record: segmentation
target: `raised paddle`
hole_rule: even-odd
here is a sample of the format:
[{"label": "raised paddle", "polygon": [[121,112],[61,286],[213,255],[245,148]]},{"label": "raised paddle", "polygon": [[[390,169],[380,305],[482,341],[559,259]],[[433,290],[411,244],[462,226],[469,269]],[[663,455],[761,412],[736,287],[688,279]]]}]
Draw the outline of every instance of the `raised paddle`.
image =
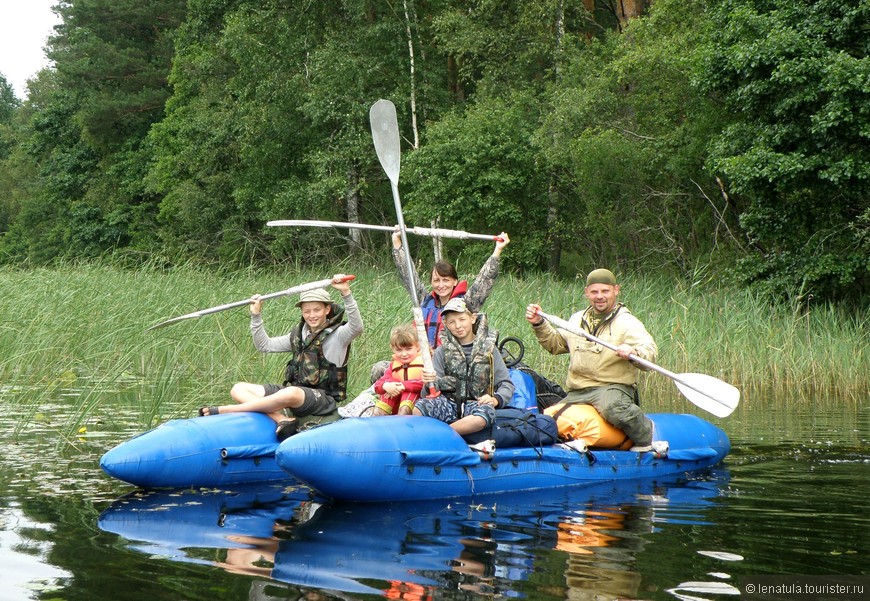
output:
[{"label": "raised paddle", "polygon": [[[676,374],[631,353],[629,359],[647,368],[655,371],[672,379],[681,393],[691,402],[702,409],[718,417],[723,418],[731,414],[739,403],[740,392],[737,388],[709,375],[693,373],[686,373]],[[539,311],[536,313],[558,328],[586,338],[611,350],[616,351],[617,347],[556,316]]]},{"label": "raised paddle", "polygon": [[[427,335],[425,331],[421,302],[414,288],[414,269],[408,245],[407,234],[398,187],[401,151],[396,110],[394,104],[388,100],[381,99],[372,105],[370,112],[370,120],[373,142],[380,163],[390,181],[406,265],[408,290],[414,305],[412,310],[425,370],[433,372],[432,354]],[[430,385],[430,396],[436,395],[434,384]]]},{"label": "raised paddle", "polygon": [[[294,294],[316,289],[329,287],[332,283],[339,283],[355,279],[355,275],[347,275],[342,278],[336,280],[332,279],[326,279],[299,285],[280,291],[260,296],[260,300],[265,300]],[[242,306],[250,305],[252,301],[249,299],[238,301],[202,310],[169,319],[150,327],[146,331],[159,328],[188,319],[197,318],[206,315]]]},{"label": "raised paddle", "polygon": [[[314,220],[274,220],[267,222],[266,226],[291,226],[328,227],[395,232],[397,226],[386,226],[355,223]],[[495,241],[500,242],[503,238],[496,236],[470,233],[464,231],[438,228],[406,227],[406,231],[415,235],[439,238],[472,239]]]}]

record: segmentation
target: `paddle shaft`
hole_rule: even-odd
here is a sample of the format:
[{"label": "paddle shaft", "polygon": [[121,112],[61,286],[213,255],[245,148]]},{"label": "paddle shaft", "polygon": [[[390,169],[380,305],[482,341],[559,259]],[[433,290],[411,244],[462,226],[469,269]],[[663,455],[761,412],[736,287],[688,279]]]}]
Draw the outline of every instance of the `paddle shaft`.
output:
[{"label": "paddle shaft", "polygon": [[[324,288],[332,284],[332,280],[323,280],[301,285],[284,290],[263,295],[260,296],[260,300],[267,300],[275,298],[303,292],[315,289]],[[247,299],[196,312],[200,315],[206,315],[233,308],[252,304],[251,299]],[[347,277],[341,281],[348,281]]]},{"label": "paddle shaft", "polygon": [[419,310],[421,307],[421,302],[414,287],[413,274],[415,273],[412,259],[410,253],[407,237],[407,231],[404,220],[397,182],[391,182],[391,188],[398,220],[399,229],[401,237],[402,245],[408,276],[408,289],[415,306]]},{"label": "paddle shaft", "polygon": [[[414,268],[408,245],[407,234],[398,187],[401,154],[396,109],[392,102],[381,99],[371,106],[370,113],[370,122],[374,146],[381,165],[389,179],[402,242],[407,273],[407,288],[414,305],[412,312],[425,370],[433,373],[432,352],[424,325],[421,303],[414,286]],[[430,396],[437,396],[435,385],[430,383],[428,387],[430,391]]]},{"label": "paddle shaft", "polygon": [[[536,313],[555,326],[566,331],[582,336],[589,340],[614,351],[618,351],[618,347],[601,339],[573,324],[556,316],[548,314],[542,311]],[[668,377],[684,386],[706,396],[710,396],[705,392],[688,383],[677,374],[659,366],[634,354],[630,354],[629,359],[645,367]]]},{"label": "paddle shaft", "polygon": [[[395,232],[396,226],[386,226],[340,222],[312,220],[274,220],[267,222],[267,226],[297,226],[320,227],[330,227]],[[498,236],[476,234],[463,231],[438,228],[406,227],[406,231],[415,235],[438,238],[473,239],[501,242],[502,238]]]},{"label": "paddle shaft", "polygon": [[[338,283],[355,280],[355,275],[348,275],[338,280],[326,279],[312,282],[296,286],[280,291],[260,296],[260,300],[265,300],[288,295],[305,292],[311,290],[329,287],[333,282]],[[174,323],[184,320],[203,316],[234,308],[251,304],[251,298],[248,299],[225,304],[191,313],[170,319],[152,326],[148,330],[156,329]]]}]

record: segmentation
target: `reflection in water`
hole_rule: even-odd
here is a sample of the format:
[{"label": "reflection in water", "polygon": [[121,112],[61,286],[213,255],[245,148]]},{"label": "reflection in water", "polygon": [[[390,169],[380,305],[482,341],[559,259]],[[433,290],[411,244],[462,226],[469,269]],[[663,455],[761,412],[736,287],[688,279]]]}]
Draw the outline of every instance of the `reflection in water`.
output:
[{"label": "reflection in water", "polygon": [[625,535],[626,523],[636,520],[634,514],[639,507],[629,507],[626,511],[614,506],[597,510],[588,510],[559,524],[559,540],[556,548],[569,552],[565,574],[568,591],[567,598],[573,600],[598,599],[636,598],[641,580],[641,574],[631,569],[634,563],[633,558],[642,545],[642,538]]},{"label": "reflection in water", "polygon": [[[249,552],[254,562],[250,567],[256,567],[258,553],[270,561],[275,551],[267,550],[277,543],[276,535],[295,520],[299,511],[308,519],[304,508],[309,506],[311,495],[307,489],[297,486],[288,487],[271,483],[253,487],[241,487],[201,491],[187,490],[136,492],[119,499],[101,514],[98,524],[102,530],[118,534],[131,541],[131,548],[152,555],[158,555],[177,561],[196,563],[214,563],[199,556],[198,549],[225,549],[240,555]],[[236,569],[241,569],[243,563],[236,563]]]},{"label": "reflection in water", "polygon": [[45,561],[51,548],[49,527],[31,520],[19,508],[0,508],[0,547],[3,551],[3,560],[0,564],[0,580],[3,598],[25,598],[35,591],[45,592],[59,589],[61,581],[72,576],[67,572],[50,565]]},{"label": "reflection in water", "polygon": [[721,582],[693,582],[680,583],[677,587],[675,587],[666,591],[680,601],[701,601],[708,597],[699,597],[698,594],[711,595],[729,595],[740,596],[741,592],[739,589],[729,584]]},{"label": "reflection in water", "polygon": [[[728,474],[720,473],[716,480],[659,486],[637,483],[491,497],[473,503],[463,500],[383,504],[318,504],[304,488],[263,487],[202,492],[140,494],[120,499],[100,515],[99,528],[128,538],[131,548],[179,561],[215,565],[230,573],[255,577],[250,599],[269,599],[269,587],[284,583],[312,591],[328,591],[333,599],[348,593],[373,594],[392,599],[430,599],[440,590],[449,589],[487,596],[537,596],[528,581],[534,574],[562,572],[563,577],[551,587],[557,598],[576,599],[638,598],[642,579],[635,560],[656,523],[667,523],[671,515],[682,523],[704,524],[705,511],[724,485]],[[214,549],[222,550],[216,562]]]}]

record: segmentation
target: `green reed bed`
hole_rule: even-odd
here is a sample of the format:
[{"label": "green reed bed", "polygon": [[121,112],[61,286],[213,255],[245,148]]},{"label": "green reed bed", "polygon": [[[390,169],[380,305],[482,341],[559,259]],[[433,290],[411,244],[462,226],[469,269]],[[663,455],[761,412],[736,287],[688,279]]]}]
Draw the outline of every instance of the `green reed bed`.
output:
[{"label": "green reed bed", "polygon": [[[242,307],[148,331],[149,326],[171,317],[332,276],[324,271],[267,271],[251,269],[228,272],[182,266],[167,270],[152,266],[129,270],[103,265],[68,265],[52,269],[0,270],[4,301],[0,314],[0,402],[18,403],[30,416],[49,411],[57,403],[76,403],[73,422],[65,424],[67,435],[86,425],[97,414],[110,416],[116,410],[134,411],[146,427],[169,418],[193,415],[198,406],[229,402],[228,390],[235,381],[277,381],[287,358],[255,352],[250,338],[248,312]],[[867,320],[829,306],[804,310],[770,303],[754,293],[707,284],[694,286],[657,277],[626,277],[621,298],[645,323],[660,345],[658,364],[675,372],[704,372],[740,387],[744,404],[838,399],[867,400],[869,369]],[[504,336],[517,336],[526,342],[525,362],[552,379],[563,381],[568,357],[552,357],[538,346],[523,315],[527,303],[536,301],[548,311],[565,317],[585,306],[581,281],[554,280],[545,276],[521,278],[503,274],[485,308],[491,323]],[[367,331],[351,350],[350,396],[369,386],[369,367],[375,362],[389,357],[389,329],[411,317],[409,297],[390,266],[352,270],[358,278],[351,286],[362,310]],[[642,381],[644,399],[652,408],[683,411],[691,405],[674,403],[680,397],[669,378],[651,372]],[[299,317],[294,298],[276,298],[263,304],[267,329],[273,336],[289,331]]]},{"label": "green reed bed", "polygon": [[815,306],[808,309],[797,306],[782,305],[771,309],[762,297],[748,293],[741,296],[746,308],[745,312],[729,315],[726,325],[735,332],[729,354],[735,373],[748,373],[747,389],[761,393],[766,397],[790,399],[800,398],[867,401],[870,391],[870,353],[868,349],[868,320],[866,316],[849,315],[830,306]]}]

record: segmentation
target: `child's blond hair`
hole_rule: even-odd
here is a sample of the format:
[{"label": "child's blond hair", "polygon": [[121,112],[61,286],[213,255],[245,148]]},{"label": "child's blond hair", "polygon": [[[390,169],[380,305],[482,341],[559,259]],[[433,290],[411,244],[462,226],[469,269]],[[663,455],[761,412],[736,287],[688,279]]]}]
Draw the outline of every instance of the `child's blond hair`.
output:
[{"label": "child's blond hair", "polygon": [[416,328],[413,323],[407,323],[393,328],[390,335],[390,347],[396,349],[406,347],[418,346],[418,342]]}]

